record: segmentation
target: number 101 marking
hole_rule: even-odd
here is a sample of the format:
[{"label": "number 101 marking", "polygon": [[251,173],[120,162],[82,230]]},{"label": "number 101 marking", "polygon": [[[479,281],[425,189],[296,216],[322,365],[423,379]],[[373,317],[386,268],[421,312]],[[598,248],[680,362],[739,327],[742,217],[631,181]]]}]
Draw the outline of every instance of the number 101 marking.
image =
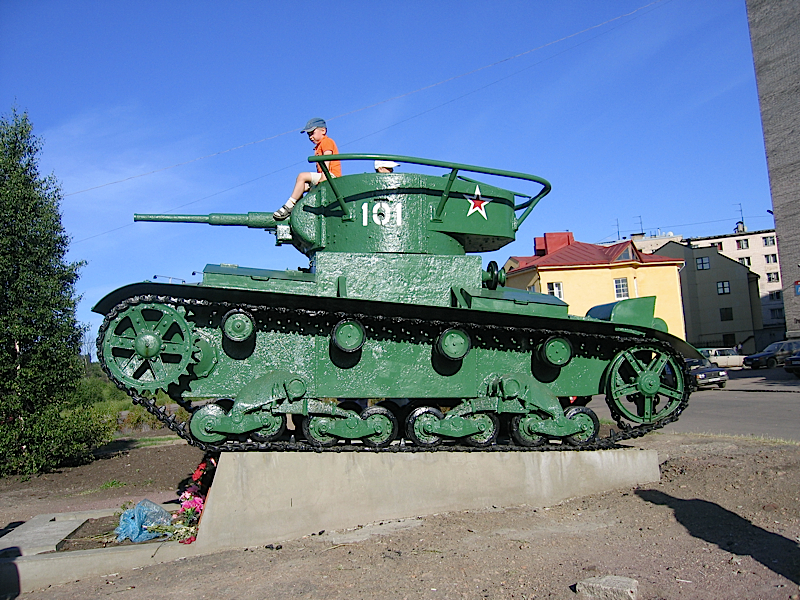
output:
[{"label": "number 101 marking", "polygon": [[[372,221],[376,224],[382,226],[386,226],[390,224],[393,216],[395,217],[396,225],[402,226],[402,205],[398,203],[393,207],[388,202],[382,201],[377,201],[372,208]],[[362,203],[362,224],[364,227],[368,226],[369,220],[369,212],[368,202]]]}]

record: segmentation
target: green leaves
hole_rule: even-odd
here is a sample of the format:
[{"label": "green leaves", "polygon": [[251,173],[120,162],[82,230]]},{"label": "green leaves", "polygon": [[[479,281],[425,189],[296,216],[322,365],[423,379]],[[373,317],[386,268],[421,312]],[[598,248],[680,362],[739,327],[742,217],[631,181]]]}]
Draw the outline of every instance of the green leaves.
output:
[{"label": "green leaves", "polygon": [[76,458],[86,458],[103,427],[100,419],[87,410],[84,401],[74,393],[83,371],[79,359],[82,331],[75,317],[77,299],[74,288],[82,263],[65,261],[70,239],[62,227],[60,211],[61,189],[54,176],[41,177],[37,161],[43,144],[33,134],[33,126],[26,113],[12,109],[10,115],[0,117],[0,453],[8,459],[0,463],[0,475],[17,472],[30,473],[49,469]]}]

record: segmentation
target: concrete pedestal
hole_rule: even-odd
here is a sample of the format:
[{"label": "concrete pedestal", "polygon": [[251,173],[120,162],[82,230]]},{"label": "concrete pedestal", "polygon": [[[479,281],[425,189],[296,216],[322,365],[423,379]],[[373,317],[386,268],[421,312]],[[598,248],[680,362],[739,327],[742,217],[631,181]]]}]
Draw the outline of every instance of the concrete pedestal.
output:
[{"label": "concrete pedestal", "polygon": [[537,506],[551,505],[566,499],[656,481],[660,477],[656,452],[639,450],[609,450],[588,452],[530,452],[336,453],[234,453],[222,455],[204,511],[197,541],[198,550],[252,546],[292,539],[318,531],[348,528],[376,521],[424,515],[446,511],[526,504]]}]

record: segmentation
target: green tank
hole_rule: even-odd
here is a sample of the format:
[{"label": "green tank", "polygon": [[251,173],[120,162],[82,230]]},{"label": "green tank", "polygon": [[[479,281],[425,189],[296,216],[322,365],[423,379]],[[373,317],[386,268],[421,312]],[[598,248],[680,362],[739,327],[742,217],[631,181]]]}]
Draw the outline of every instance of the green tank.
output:
[{"label": "green tank", "polygon": [[[265,229],[275,234],[277,245],[290,245],[309,258],[308,269],[277,271],[228,264],[206,265],[200,284],[142,282],[116,289],[97,303],[93,310],[105,316],[97,342],[98,357],[109,378],[190,443],[210,451],[273,450],[357,450],[416,451],[440,448],[502,450],[608,447],[676,420],[687,405],[690,389],[684,358],[699,356],[689,344],[668,333],[664,321],[654,317],[655,297],[629,299],[593,308],[585,318],[568,314],[568,305],[554,296],[504,288],[505,273],[492,261],[484,271],[479,253],[499,249],[514,240],[517,230],[552,187],[545,179],[522,173],[394,155],[341,154],[324,159],[346,161],[389,160],[432,173],[361,173],[323,181],[300,200],[287,221],[276,222],[270,213],[190,215],[135,215],[135,221],[171,221]],[[619,429],[599,438],[599,418],[586,404],[596,394],[603,394]],[[190,411],[190,421],[181,423],[155,402],[159,389]],[[483,176],[535,189],[526,195],[471,178]],[[323,157],[309,157],[327,173]]]}]

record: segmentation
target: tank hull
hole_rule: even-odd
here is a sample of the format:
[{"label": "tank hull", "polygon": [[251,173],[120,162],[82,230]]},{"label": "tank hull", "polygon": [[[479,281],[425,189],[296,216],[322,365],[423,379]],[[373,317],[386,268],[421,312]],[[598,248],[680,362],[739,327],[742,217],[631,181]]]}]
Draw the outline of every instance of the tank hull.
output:
[{"label": "tank hull", "polygon": [[[362,441],[372,432],[360,421],[341,431],[332,426],[354,415],[334,412],[344,401],[358,401],[357,412],[369,405],[390,406],[399,425],[394,437],[403,439],[409,410],[428,406],[449,416],[436,430],[437,441],[462,441],[479,433],[475,415],[491,413],[507,420],[536,411],[543,421],[533,433],[550,442],[574,435],[562,411],[573,403],[597,394],[609,394],[612,362],[630,349],[648,354],[644,362],[653,362],[651,351],[671,359],[674,380],[664,381],[664,389],[676,396],[656,399],[655,412],[634,426],[652,428],[678,416],[688,400],[688,387],[683,385],[681,353],[692,350],[685,342],[662,331],[633,324],[572,317],[551,297],[513,292],[494,292],[479,288],[449,290],[451,306],[422,305],[335,296],[280,292],[233,285],[227,280],[224,287],[141,283],[117,290],[98,303],[97,310],[108,310],[98,343],[99,355],[111,378],[146,404],[148,394],[161,389],[193,411],[205,410],[191,404],[205,398],[233,400],[207,418],[214,423],[205,437],[180,430],[196,444],[231,449],[248,449],[267,428],[266,442],[276,444],[283,433],[281,420],[294,414],[297,438],[302,436],[302,420],[327,415],[329,439]],[[126,339],[137,337],[130,325],[133,314],[157,324],[172,320],[165,334],[176,356],[163,355],[164,369],[148,366],[147,361],[132,370]],[[338,347],[333,332],[342,321],[356,321],[363,329],[363,341],[356,350]],[[444,333],[453,330],[463,332],[469,340],[469,350],[459,358],[445,355],[436,347]],[[542,345],[556,337],[571,345],[569,361],[560,366],[542,356]],[[236,339],[226,331],[226,320],[233,314],[249,321],[253,328]],[[254,269],[226,277],[246,277],[264,287],[288,286],[287,279],[253,278]],[[509,379],[527,388],[528,398],[502,393],[497,387]],[[292,381],[302,381],[302,395],[295,399],[283,389]],[[247,415],[255,412],[270,414],[272,426]],[[310,291],[306,277],[292,291]],[[614,401],[610,404],[621,423],[625,416]],[[639,413],[635,400],[629,400],[629,411]],[[239,427],[232,424],[241,405]],[[499,427],[492,442],[506,433]]]}]

